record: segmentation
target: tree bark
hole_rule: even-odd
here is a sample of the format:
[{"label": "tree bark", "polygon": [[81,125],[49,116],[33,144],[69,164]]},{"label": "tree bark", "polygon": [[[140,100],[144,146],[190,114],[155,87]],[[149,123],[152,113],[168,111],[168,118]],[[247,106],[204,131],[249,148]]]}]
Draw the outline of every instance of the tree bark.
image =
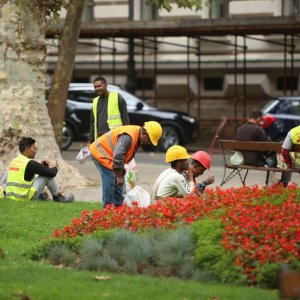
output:
[{"label": "tree bark", "polygon": [[[59,168],[57,179],[59,186],[64,189],[74,186],[83,186],[88,183],[86,179],[80,175],[78,171],[63,160],[55,140],[45,101],[45,59],[46,55],[45,34],[45,26],[38,22],[31,10],[24,11],[15,1],[7,0],[1,0],[0,11],[0,138],[2,138],[7,132],[8,128],[12,128],[16,132],[22,136],[29,136],[35,139],[38,147],[37,160],[49,159],[58,160]],[[15,140],[13,149],[2,144],[3,139],[0,139],[1,144],[0,147],[7,150],[1,155],[0,172],[7,167],[10,161],[18,152],[18,146]]]},{"label": "tree bark", "polygon": [[48,99],[48,107],[49,113],[54,130],[55,137],[58,144],[61,148],[62,130],[64,122],[65,110],[69,84],[71,80],[74,64],[76,54],[77,42],[80,31],[81,15],[82,13],[84,0],[72,0],[69,4],[66,18],[60,42],[58,57],[51,88]]}]

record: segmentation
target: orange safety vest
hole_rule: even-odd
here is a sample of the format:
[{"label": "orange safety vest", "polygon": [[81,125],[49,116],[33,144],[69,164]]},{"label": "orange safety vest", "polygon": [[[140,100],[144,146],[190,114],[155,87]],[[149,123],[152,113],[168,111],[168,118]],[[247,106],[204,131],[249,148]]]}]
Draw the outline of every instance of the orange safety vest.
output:
[{"label": "orange safety vest", "polygon": [[133,141],[131,147],[125,156],[125,163],[128,163],[133,157],[135,153],[136,146],[139,141],[140,131],[141,127],[134,125],[127,125],[125,126],[121,126],[112,130],[101,136],[90,145],[89,150],[92,156],[100,163],[107,168],[113,170],[113,157],[115,148],[117,144],[119,135],[126,133],[126,134],[130,135]]}]

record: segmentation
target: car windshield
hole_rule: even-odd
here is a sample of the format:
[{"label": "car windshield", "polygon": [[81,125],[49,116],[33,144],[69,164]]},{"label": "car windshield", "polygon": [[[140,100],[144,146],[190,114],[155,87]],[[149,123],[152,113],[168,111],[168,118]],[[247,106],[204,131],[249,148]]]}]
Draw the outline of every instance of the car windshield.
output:
[{"label": "car windshield", "polygon": [[272,100],[262,107],[261,111],[264,113],[275,114],[281,114],[296,115],[300,116],[300,100],[298,99],[287,99],[285,100]]},{"label": "car windshield", "polygon": [[276,112],[276,106],[278,105],[279,101],[280,100],[271,100],[269,101],[268,101],[265,105],[260,108],[260,112],[261,111],[264,113],[275,114]]}]

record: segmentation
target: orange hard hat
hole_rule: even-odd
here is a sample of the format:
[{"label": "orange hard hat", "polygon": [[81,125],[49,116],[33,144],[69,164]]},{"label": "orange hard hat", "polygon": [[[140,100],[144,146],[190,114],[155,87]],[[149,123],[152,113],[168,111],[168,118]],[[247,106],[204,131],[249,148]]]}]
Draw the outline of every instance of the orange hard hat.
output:
[{"label": "orange hard hat", "polygon": [[197,151],[196,153],[192,154],[192,159],[193,159],[197,161],[207,169],[210,169],[211,162],[211,158],[209,154],[207,152],[203,151]]}]

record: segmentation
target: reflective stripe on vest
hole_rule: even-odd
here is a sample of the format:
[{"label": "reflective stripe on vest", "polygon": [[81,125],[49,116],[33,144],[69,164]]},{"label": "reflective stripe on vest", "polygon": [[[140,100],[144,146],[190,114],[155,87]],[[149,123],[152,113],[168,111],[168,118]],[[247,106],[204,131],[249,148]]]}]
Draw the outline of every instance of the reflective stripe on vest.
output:
[{"label": "reflective stripe on vest", "polygon": [[20,201],[27,201],[31,200],[35,192],[35,188],[32,187],[33,179],[29,181],[24,180],[25,170],[30,159],[25,156],[21,154],[14,158],[9,167],[7,178],[6,191],[6,197],[7,197],[13,200]]},{"label": "reflective stripe on vest", "polygon": [[[291,129],[291,139],[293,144],[295,144],[299,145],[300,143],[300,125],[296,127]],[[295,159],[297,164],[300,165],[300,153],[295,153]]]},{"label": "reflective stripe on vest", "polygon": [[[109,92],[108,102],[107,109],[107,121],[109,129],[113,129],[117,127],[122,126],[122,121],[118,103],[118,93],[116,92]],[[93,105],[94,125],[94,135],[95,141],[98,137],[98,124],[97,113],[97,109],[99,98],[99,96],[93,99]]]},{"label": "reflective stripe on vest", "polygon": [[125,158],[125,163],[129,162],[133,158],[139,138],[141,126],[127,125],[125,126],[121,126],[112,130],[105,134],[101,136],[95,141],[90,145],[89,150],[92,156],[99,162],[108,169],[113,170],[113,159],[114,151],[118,141],[118,136],[124,133],[130,135],[132,139],[132,143],[130,148],[128,152],[126,153]]}]

